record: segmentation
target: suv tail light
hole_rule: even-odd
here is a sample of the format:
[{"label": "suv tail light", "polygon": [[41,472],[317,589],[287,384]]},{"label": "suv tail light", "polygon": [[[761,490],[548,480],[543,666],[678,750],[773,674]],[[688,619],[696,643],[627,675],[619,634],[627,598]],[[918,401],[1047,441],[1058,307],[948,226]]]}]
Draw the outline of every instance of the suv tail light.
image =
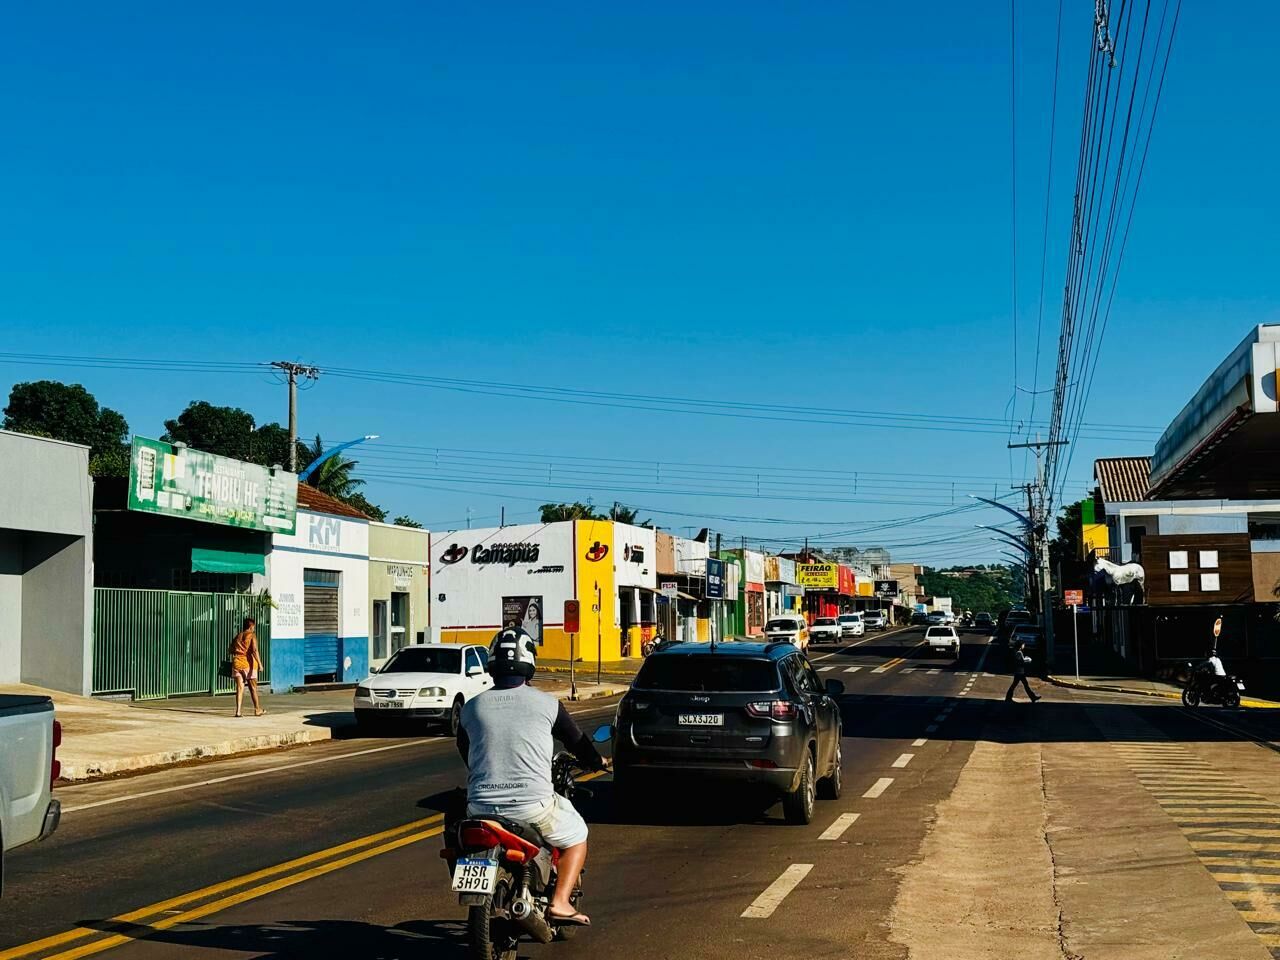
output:
[{"label": "suv tail light", "polygon": [[768,718],[780,721],[787,721],[795,719],[798,714],[796,706],[788,700],[774,700],[772,701],[763,701],[751,702],[746,705],[747,714],[755,717]]},{"label": "suv tail light", "polygon": [[50,780],[51,786],[58,780],[61,774],[61,764],[57,757],[57,751],[62,742],[62,726],[60,722],[55,719],[53,724],[52,745]]}]

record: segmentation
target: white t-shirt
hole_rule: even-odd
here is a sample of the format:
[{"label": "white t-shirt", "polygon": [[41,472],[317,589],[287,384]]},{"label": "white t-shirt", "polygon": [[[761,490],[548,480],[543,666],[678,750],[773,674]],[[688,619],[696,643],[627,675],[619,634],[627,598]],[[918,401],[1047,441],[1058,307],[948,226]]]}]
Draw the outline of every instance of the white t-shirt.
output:
[{"label": "white t-shirt", "polygon": [[1206,662],[1213,670],[1215,676],[1221,677],[1226,676],[1224,667],[1219,657],[1216,654],[1209,657]]}]

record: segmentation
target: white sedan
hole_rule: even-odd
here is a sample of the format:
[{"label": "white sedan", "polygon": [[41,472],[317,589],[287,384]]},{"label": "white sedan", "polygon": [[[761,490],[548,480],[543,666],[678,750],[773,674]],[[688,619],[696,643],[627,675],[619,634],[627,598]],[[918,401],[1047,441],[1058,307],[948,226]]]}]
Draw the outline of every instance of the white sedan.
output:
[{"label": "white sedan", "polygon": [[849,614],[841,614],[837,619],[841,627],[842,637],[864,636],[865,632],[865,624],[861,614],[857,613],[851,613]]},{"label": "white sedan", "polygon": [[815,619],[809,630],[810,640],[815,643],[822,642],[836,642],[841,639],[842,629],[838,620],[833,617],[822,617]]},{"label": "white sedan", "polygon": [[948,626],[930,626],[926,632],[925,639],[931,654],[941,652],[955,659],[959,659],[961,646],[960,639],[954,627]]},{"label": "white sedan", "polygon": [[492,686],[492,679],[487,672],[487,650],[484,646],[431,643],[407,646],[396,652],[381,669],[374,671],[356,687],[353,704],[357,723],[363,727],[384,719],[420,719],[442,723],[450,735],[456,735],[463,704]]}]

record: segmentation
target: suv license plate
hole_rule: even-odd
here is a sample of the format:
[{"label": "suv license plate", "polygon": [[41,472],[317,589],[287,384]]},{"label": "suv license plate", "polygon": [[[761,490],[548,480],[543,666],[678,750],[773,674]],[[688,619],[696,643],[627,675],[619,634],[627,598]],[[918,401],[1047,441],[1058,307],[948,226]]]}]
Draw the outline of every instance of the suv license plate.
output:
[{"label": "suv license plate", "polygon": [[498,861],[490,858],[460,858],[456,863],[453,878],[452,889],[459,894],[492,894],[496,888]]},{"label": "suv license plate", "polygon": [[404,706],[404,700],[389,700],[387,701],[379,701],[375,703],[375,709],[402,709]]},{"label": "suv license plate", "polygon": [[678,719],[680,725],[695,726],[723,726],[724,720],[723,715],[719,714],[680,714]]}]

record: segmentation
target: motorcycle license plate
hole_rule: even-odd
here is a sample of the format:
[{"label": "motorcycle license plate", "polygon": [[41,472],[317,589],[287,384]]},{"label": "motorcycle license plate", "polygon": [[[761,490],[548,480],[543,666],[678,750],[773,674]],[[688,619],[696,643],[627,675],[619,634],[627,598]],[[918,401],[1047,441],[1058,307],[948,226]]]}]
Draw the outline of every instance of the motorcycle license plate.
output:
[{"label": "motorcycle license plate", "polygon": [[1241,682],[1237,682],[1236,685],[1238,689],[1239,690],[1243,690],[1245,689],[1245,685]]},{"label": "motorcycle license plate", "polygon": [[723,715],[719,714],[679,714],[679,725],[696,726],[723,726],[724,720]]},{"label": "motorcycle license plate", "polygon": [[454,869],[452,889],[459,894],[492,894],[496,886],[498,866],[498,860],[486,858],[471,858],[463,857],[457,861]]},{"label": "motorcycle license plate", "polygon": [[375,704],[375,709],[402,709],[404,706],[404,701],[400,700],[390,700],[386,701],[380,701]]}]

